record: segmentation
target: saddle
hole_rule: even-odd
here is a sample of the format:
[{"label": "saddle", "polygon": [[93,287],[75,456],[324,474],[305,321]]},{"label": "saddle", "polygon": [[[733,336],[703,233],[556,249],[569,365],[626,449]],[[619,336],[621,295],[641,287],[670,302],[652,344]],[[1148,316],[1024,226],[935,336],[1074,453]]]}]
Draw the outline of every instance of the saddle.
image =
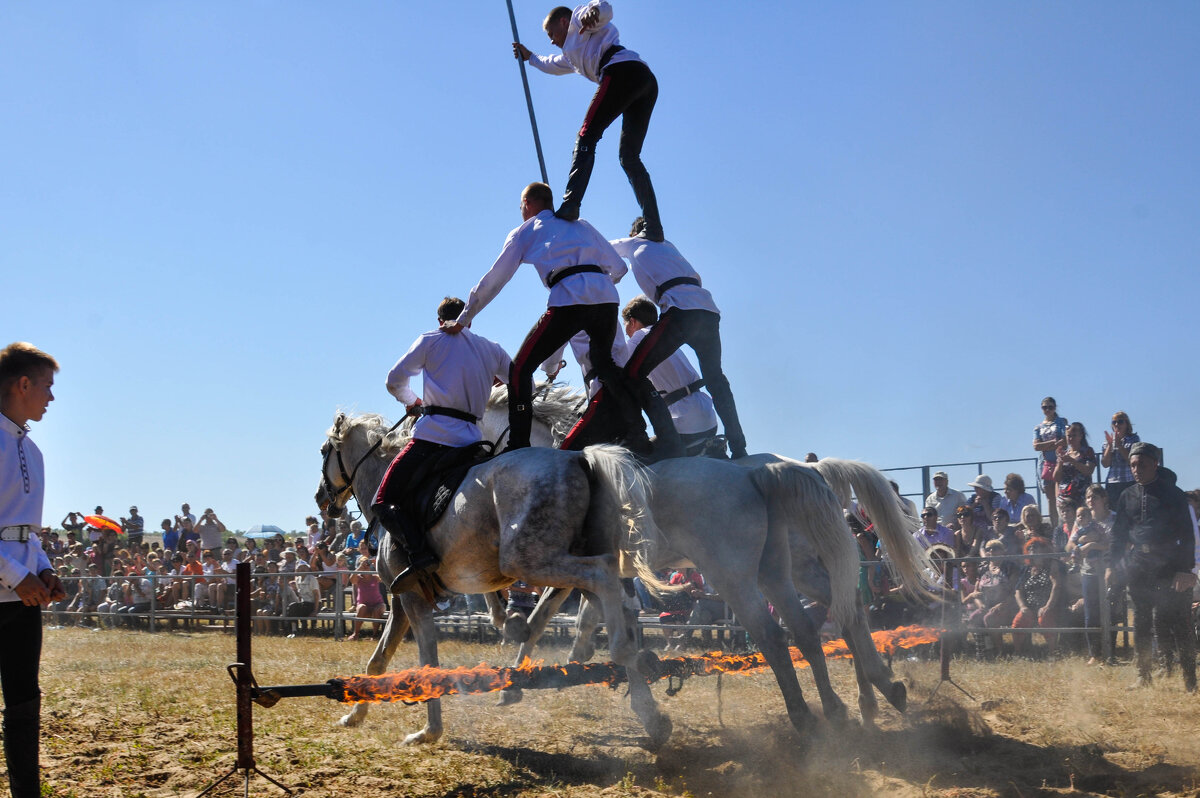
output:
[{"label": "saddle", "polygon": [[425,531],[433,527],[444,513],[468,471],[476,465],[486,462],[494,457],[493,444],[488,441],[480,441],[468,446],[453,448],[430,457],[416,470],[409,488],[405,493],[401,510]]}]

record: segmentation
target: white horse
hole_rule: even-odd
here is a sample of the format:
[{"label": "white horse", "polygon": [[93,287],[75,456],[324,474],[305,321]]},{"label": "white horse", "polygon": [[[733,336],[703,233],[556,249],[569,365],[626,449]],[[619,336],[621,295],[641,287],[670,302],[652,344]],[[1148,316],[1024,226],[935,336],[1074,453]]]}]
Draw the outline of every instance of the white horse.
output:
[{"label": "white horse", "polygon": [[[612,658],[628,670],[632,706],[647,732],[654,748],[670,736],[671,722],[658,708],[647,682],[646,665],[639,661],[633,633],[622,611],[621,563],[661,587],[648,567],[641,541],[657,536],[648,510],[643,473],[629,453],[619,447],[597,446],[578,453],[536,447],[511,453],[471,468],[441,519],[429,531],[430,544],[441,560],[436,574],[448,590],[459,593],[490,593],[520,580],[533,584],[582,588],[598,598],[613,637]],[[352,494],[367,508],[391,459],[407,440],[406,432],[390,435],[381,417],[374,415],[349,417],[339,412],[323,446],[322,482],[316,497],[319,506],[337,516]],[[439,665],[432,604],[414,592],[399,597],[405,613],[392,612],[368,665],[368,674],[383,673],[407,625],[396,620],[407,615],[415,631],[421,665]],[[405,743],[436,742],[443,732],[440,700],[430,700],[425,728],[405,738]],[[386,585],[399,569],[390,535],[381,535],[377,567]],[[357,725],[366,716],[367,704],[358,704],[342,720],[343,725]],[[346,463],[355,464],[347,474]]]},{"label": "white horse", "polygon": [[[775,454],[761,454],[731,462],[700,458],[671,459],[651,466],[651,507],[664,544],[653,549],[653,567],[693,563],[714,586],[770,661],[795,724],[799,689],[790,687],[795,676],[781,675],[784,654],[776,652],[774,620],[764,627],[765,604],[757,588],[774,604],[811,667],[827,718],[845,713],[831,687],[816,631],[796,597],[796,591],[831,608],[853,658],[859,690],[859,708],[864,721],[872,724],[879,711],[873,687],[901,712],[907,707],[906,687],[895,679],[875,647],[857,589],[859,550],[844,520],[842,509],[851,509],[853,495],[870,516],[907,593],[924,602],[930,595],[924,574],[929,563],[910,532],[919,524],[898,500],[885,475],[866,463],[829,458],[810,465]],[[556,387],[545,391],[535,440],[560,439],[580,404],[578,395]],[[530,654],[545,626],[566,598],[569,591],[547,590],[529,620],[530,636],[517,658]],[[584,662],[592,656],[591,635],[600,617],[585,596],[571,660]],[[504,389],[495,390],[482,423],[486,436],[501,437],[507,416]],[[512,689],[503,692],[502,703],[520,701],[520,690]]]}]

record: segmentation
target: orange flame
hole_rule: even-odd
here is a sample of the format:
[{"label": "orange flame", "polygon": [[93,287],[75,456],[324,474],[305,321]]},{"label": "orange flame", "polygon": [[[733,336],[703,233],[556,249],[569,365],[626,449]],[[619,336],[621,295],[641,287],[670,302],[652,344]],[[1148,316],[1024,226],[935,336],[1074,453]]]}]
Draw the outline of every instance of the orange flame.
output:
[{"label": "orange flame", "polygon": [[[427,666],[376,676],[362,675],[334,678],[344,689],[342,701],[353,703],[408,702],[421,702],[455,694],[492,692],[511,687],[532,688],[557,688],[585,684],[604,684],[613,686],[626,680],[625,668],[612,663],[572,663],[565,665],[544,665],[527,660],[518,667],[496,668],[485,663],[474,667],[439,668]],[[768,666],[762,654],[728,655],[717,650],[701,656],[668,658],[660,660],[653,678],[680,677],[718,673],[750,673],[765,670]],[[872,633],[878,651],[890,655],[899,650],[937,642],[940,637],[939,630],[925,627],[910,626]],[[847,658],[851,655],[844,642],[838,640],[825,643],[822,648],[827,659]],[[809,665],[797,648],[791,648],[792,662],[799,666]]]}]

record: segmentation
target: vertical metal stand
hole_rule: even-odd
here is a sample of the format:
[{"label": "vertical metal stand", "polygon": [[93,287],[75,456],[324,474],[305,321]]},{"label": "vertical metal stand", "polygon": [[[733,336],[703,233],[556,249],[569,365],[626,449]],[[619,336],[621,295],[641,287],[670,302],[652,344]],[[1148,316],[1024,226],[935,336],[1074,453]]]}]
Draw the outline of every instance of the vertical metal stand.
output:
[{"label": "vertical metal stand", "polygon": [[[947,645],[947,638],[952,635],[961,640],[964,636],[961,628],[952,633],[946,627],[946,608],[947,602],[943,596],[942,607],[942,633],[939,638],[940,658],[940,680],[925,703],[929,703],[937,693],[942,684],[948,683],[956,688],[969,698],[974,701],[975,697],[958,684],[951,678],[950,671],[951,652]],[[949,560],[945,566],[949,575],[943,577],[943,585],[950,585],[954,583],[953,576],[955,569],[960,568],[960,563]]]},{"label": "vertical metal stand", "polygon": [[252,672],[250,591],[250,563],[240,563],[236,570],[236,613],[235,628],[237,661],[226,668],[236,686],[236,717],[237,755],[233,767],[198,794],[196,798],[201,798],[241,770],[244,774],[244,795],[248,798],[252,772],[257,774],[290,795],[293,791],[257,768],[253,752],[253,707],[252,692],[257,686]]},{"label": "vertical metal stand", "polygon": [[[523,85],[532,131],[543,183],[549,184],[547,172],[544,160],[528,81],[524,59],[517,58]],[[520,42],[515,16],[511,0],[506,0],[512,29],[513,40],[516,44]]]}]

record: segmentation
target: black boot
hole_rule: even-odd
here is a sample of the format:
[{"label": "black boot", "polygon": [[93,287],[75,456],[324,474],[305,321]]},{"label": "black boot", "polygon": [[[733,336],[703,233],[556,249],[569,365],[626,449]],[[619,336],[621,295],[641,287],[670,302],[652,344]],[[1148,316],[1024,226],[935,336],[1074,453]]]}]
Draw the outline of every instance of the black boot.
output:
[{"label": "black boot", "polygon": [[621,162],[642,212],[645,224],[638,236],[651,241],[662,242],[665,238],[657,204],[655,192],[648,172],[638,157],[628,162],[626,158],[622,158]]},{"label": "black boot", "polygon": [[397,594],[413,591],[432,575],[440,562],[429,546],[426,536],[409,517],[395,506],[390,504],[377,507],[376,511],[381,523],[389,533],[398,550],[407,559],[407,566],[395,576],[390,586],[390,593]]},{"label": "black boot", "polygon": [[[651,387],[648,392],[643,388],[639,390],[639,398],[655,432],[654,447],[654,461],[685,456],[685,451],[680,437],[675,427],[668,407],[658,392]],[[646,385],[650,385],[647,379]]]},{"label": "black boot", "polygon": [[40,798],[39,746],[41,697],[4,708],[3,731],[4,747],[11,793],[14,798]]},{"label": "black boot", "polygon": [[556,217],[569,221],[575,221],[579,219],[581,203],[588,186],[593,168],[595,154],[594,145],[582,143],[578,139],[573,154],[573,158],[563,199],[558,209],[555,213]]}]

